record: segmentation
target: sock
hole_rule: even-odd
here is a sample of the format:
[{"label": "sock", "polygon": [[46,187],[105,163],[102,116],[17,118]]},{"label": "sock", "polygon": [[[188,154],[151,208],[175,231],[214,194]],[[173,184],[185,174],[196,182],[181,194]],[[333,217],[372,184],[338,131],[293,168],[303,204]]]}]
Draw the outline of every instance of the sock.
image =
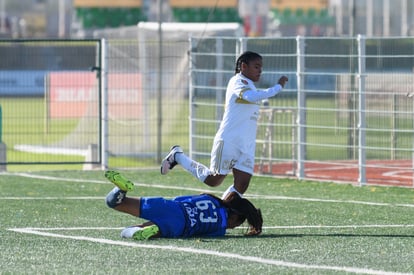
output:
[{"label": "sock", "polygon": [[132,238],[134,234],[135,233],[140,230],[142,230],[142,227],[136,226],[130,226],[132,227],[127,227],[122,230],[121,235],[122,238]]},{"label": "sock", "polygon": [[229,186],[227,190],[223,193],[222,198],[223,199],[225,199],[228,194],[232,192],[236,192],[241,198],[243,198],[243,194],[242,194],[238,191],[235,189],[234,185],[230,185],[232,186]]},{"label": "sock", "polygon": [[126,195],[126,191],[123,191],[118,188],[119,187],[115,187],[107,194],[106,198],[106,201],[107,205],[111,208],[113,208],[122,203]]},{"label": "sock", "polygon": [[186,155],[183,153],[176,153],[175,158],[176,162],[181,165],[181,166],[195,177],[200,181],[204,183],[204,182],[207,177],[208,176],[212,174],[211,170],[209,168],[202,164],[191,159]]}]

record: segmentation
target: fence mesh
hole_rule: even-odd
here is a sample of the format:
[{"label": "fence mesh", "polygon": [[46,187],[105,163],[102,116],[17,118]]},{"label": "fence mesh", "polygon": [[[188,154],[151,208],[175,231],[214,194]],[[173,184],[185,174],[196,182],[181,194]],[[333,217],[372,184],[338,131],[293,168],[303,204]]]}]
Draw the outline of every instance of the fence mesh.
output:
[{"label": "fence mesh", "polygon": [[[0,141],[4,146],[0,152],[1,158],[0,162],[9,165],[9,170],[11,164],[39,164],[66,163],[83,164],[90,144],[99,145],[99,97],[98,80],[90,68],[99,66],[100,40],[83,41],[47,40],[25,41],[26,40],[8,41],[2,40],[0,44],[0,57],[2,61],[0,67],[0,103],[2,110],[1,125],[3,134]],[[80,102],[77,109],[71,109],[74,98]],[[84,121],[90,121],[87,128],[80,127]],[[87,75],[87,78],[78,78],[79,74]],[[95,155],[94,160],[99,163],[99,156]],[[84,90],[87,80],[89,89]]]},{"label": "fence mesh", "polygon": [[[406,186],[412,186],[413,110],[412,91],[413,85],[413,40],[409,38],[372,38],[368,39],[346,38],[220,39],[209,40],[193,38],[198,50],[191,52],[193,97],[190,102],[197,108],[192,108],[192,155],[202,161],[208,161],[210,146],[222,113],[226,83],[233,73],[235,59],[243,50],[253,50],[263,55],[264,71],[257,88],[272,86],[281,75],[287,75],[290,81],[282,93],[270,100],[270,107],[263,107],[257,135],[256,158],[257,172],[283,176],[290,175],[311,179],[387,184],[397,183]],[[364,51],[359,48],[362,40]]]},{"label": "fence mesh", "polygon": [[[131,167],[157,165],[159,159],[173,144],[180,144],[191,156],[208,165],[213,137],[223,114],[225,89],[228,81],[234,72],[235,59],[244,50],[258,51],[264,58],[264,70],[258,88],[270,87],[282,75],[288,76],[289,82],[283,92],[270,100],[270,105],[261,109],[256,150],[256,172],[279,176],[293,176],[310,179],[413,186],[413,99],[414,38],[323,38],[301,37],[275,38],[242,38],[205,35],[188,40],[189,34],[179,37],[164,38],[161,58],[158,53],[159,42],[156,30],[138,31],[137,27],[95,34],[106,39],[109,115],[108,141],[109,163],[110,167]],[[100,84],[97,71],[92,72],[90,67],[99,67],[100,40],[84,41],[5,41],[1,41],[0,87],[2,114],[1,143],[7,145],[7,158],[1,154],[0,164],[18,164],[85,163],[85,155],[91,145],[101,146],[100,95]],[[38,147],[68,149],[60,152],[36,151]],[[59,87],[58,99],[65,103],[49,105]],[[162,88],[159,92],[159,78]],[[93,159],[99,161],[99,155]]]}]

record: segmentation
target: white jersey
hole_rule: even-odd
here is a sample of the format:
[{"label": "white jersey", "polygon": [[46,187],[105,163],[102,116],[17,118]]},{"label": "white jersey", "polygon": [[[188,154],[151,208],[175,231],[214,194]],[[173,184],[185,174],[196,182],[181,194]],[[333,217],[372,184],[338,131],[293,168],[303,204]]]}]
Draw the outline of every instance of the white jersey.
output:
[{"label": "white jersey", "polygon": [[241,152],[254,156],[255,152],[255,147],[257,124],[261,100],[275,95],[283,88],[278,84],[271,88],[264,90],[257,90],[253,82],[240,73],[238,73],[231,78],[228,84],[226,92],[225,109],[223,117],[218,132],[216,133],[215,140],[222,140],[227,143],[231,143],[237,146]]}]

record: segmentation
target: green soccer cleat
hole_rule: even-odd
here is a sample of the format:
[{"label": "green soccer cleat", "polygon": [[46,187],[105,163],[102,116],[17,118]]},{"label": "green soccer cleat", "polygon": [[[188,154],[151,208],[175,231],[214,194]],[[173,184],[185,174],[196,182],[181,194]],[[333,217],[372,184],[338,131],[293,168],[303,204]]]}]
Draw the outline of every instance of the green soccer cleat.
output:
[{"label": "green soccer cleat", "polygon": [[154,225],[147,226],[142,228],[143,229],[138,230],[133,234],[132,238],[135,240],[147,240],[152,237],[153,237],[159,233],[159,229],[157,225],[154,224]]},{"label": "green soccer cleat", "polygon": [[123,191],[128,192],[126,191],[131,191],[134,189],[134,185],[133,182],[127,179],[118,172],[116,171],[109,170],[105,172],[105,177],[114,184],[118,187]]}]

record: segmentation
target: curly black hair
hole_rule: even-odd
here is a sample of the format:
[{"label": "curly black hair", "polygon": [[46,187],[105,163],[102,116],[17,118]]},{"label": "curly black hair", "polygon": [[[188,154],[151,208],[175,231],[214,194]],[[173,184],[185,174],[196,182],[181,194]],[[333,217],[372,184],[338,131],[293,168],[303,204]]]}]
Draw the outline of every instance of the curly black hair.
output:
[{"label": "curly black hair", "polygon": [[263,220],[261,210],[257,208],[247,199],[240,197],[236,192],[232,192],[223,200],[216,197],[218,199],[231,211],[235,213],[239,216],[238,220],[242,223],[247,219],[248,225],[249,223],[249,228],[246,235],[259,235],[262,231]]},{"label": "curly black hair", "polygon": [[235,70],[235,74],[239,73],[241,71],[241,67],[242,63],[248,64],[250,61],[260,58],[258,59],[262,59],[262,56],[259,54],[255,52],[250,51],[246,51],[239,56],[236,62]]}]

